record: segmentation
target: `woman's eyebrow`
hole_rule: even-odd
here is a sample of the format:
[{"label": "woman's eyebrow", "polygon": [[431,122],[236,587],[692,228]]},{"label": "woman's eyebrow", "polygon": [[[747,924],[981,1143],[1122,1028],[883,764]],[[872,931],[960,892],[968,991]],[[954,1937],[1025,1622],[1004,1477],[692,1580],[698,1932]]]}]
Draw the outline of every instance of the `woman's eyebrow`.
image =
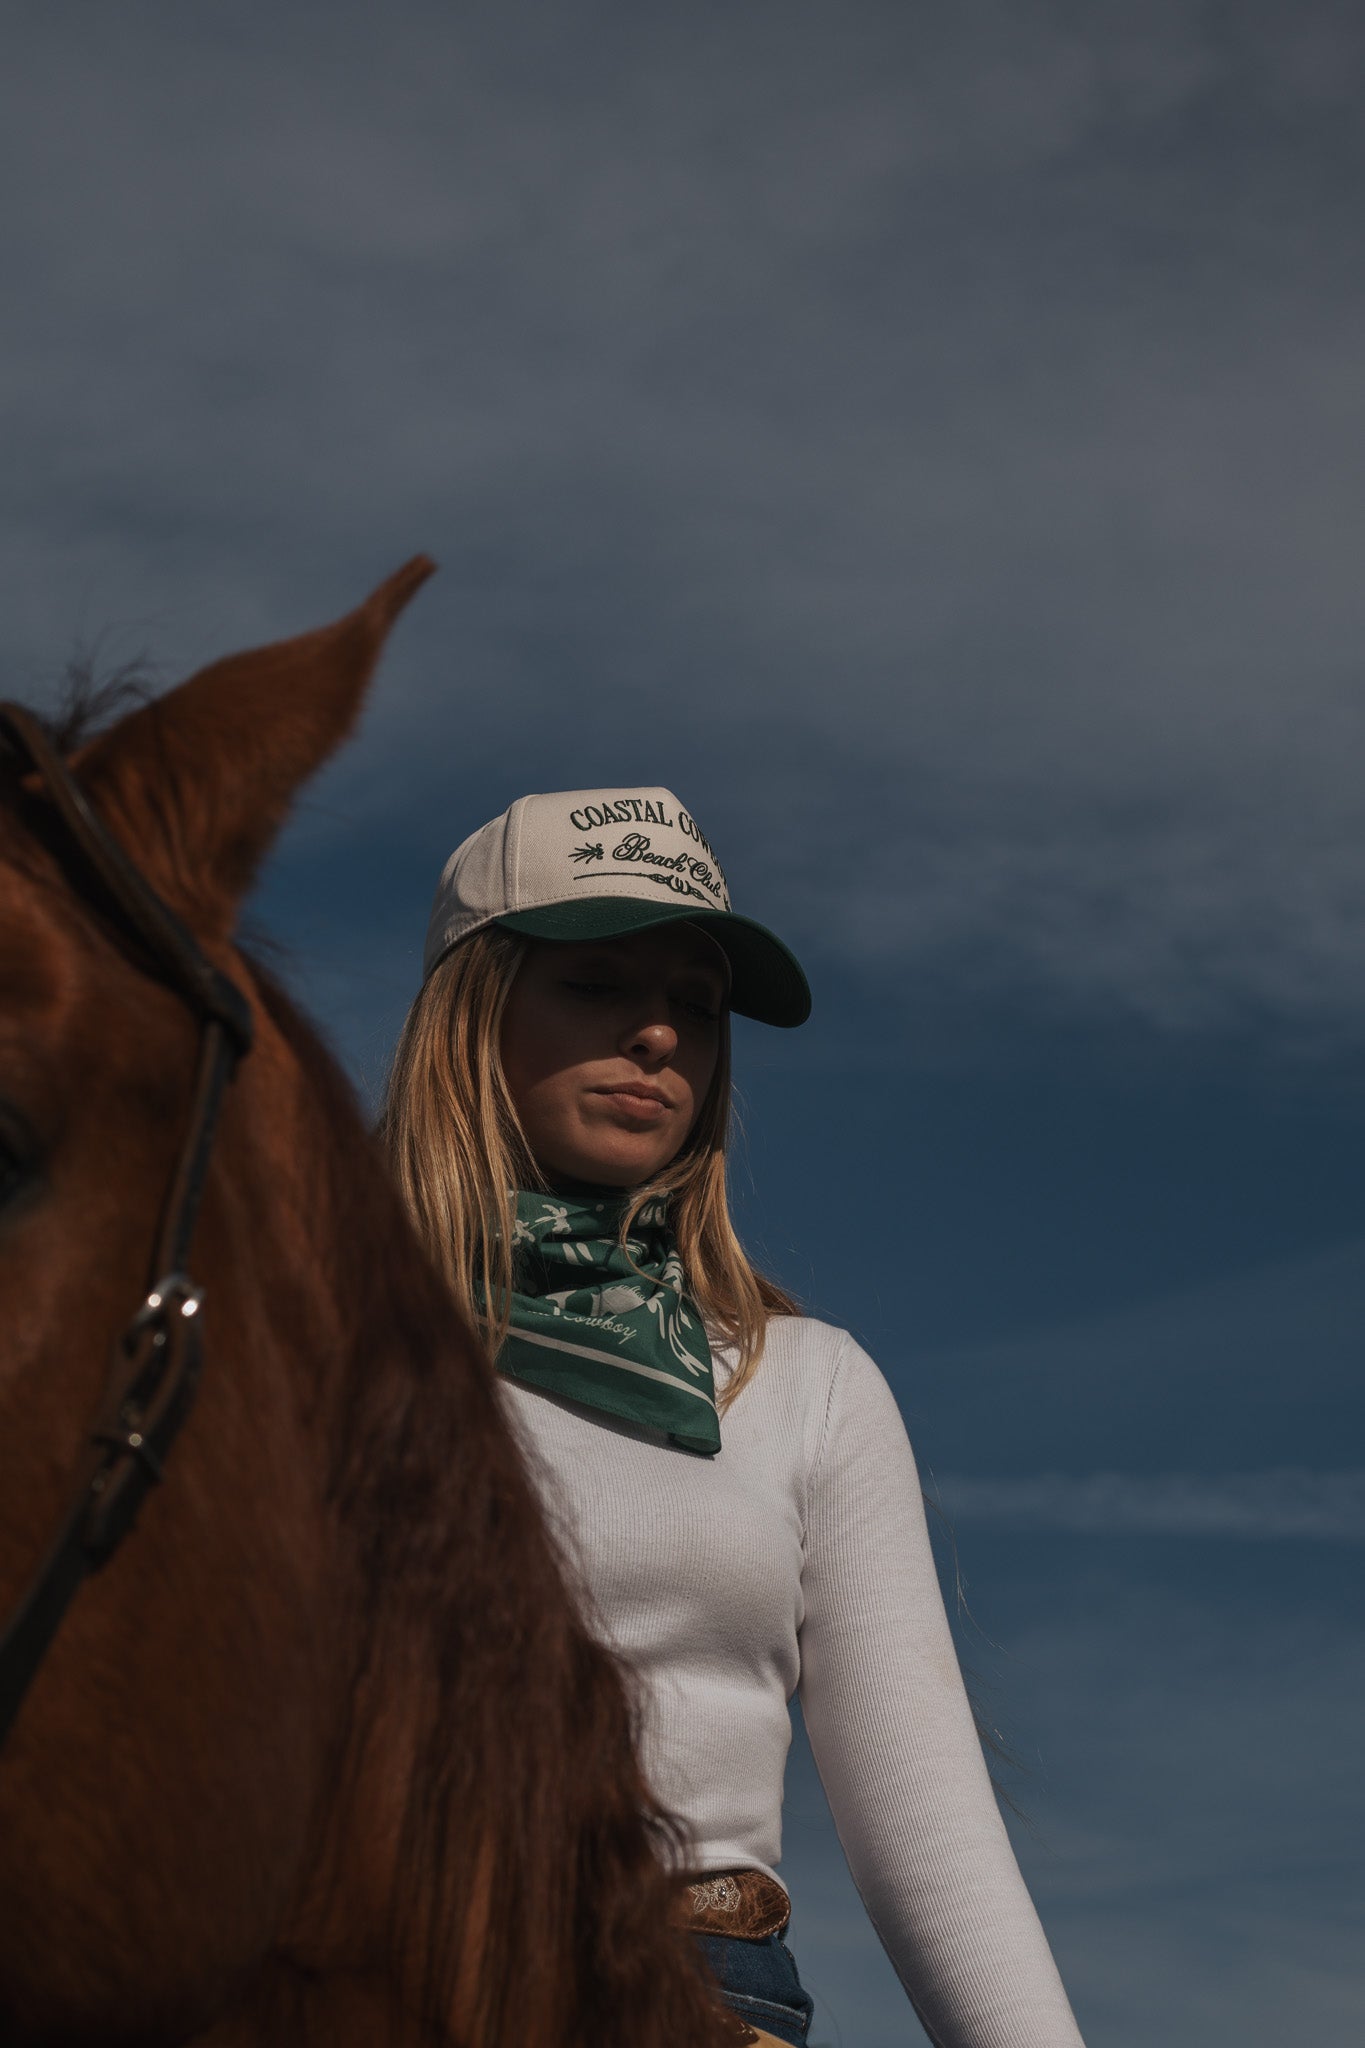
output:
[{"label": "woman's eyebrow", "polygon": [[571,970],[578,971],[607,966],[619,971],[625,963],[620,949],[603,945],[589,948],[576,949],[573,958],[560,963]]}]

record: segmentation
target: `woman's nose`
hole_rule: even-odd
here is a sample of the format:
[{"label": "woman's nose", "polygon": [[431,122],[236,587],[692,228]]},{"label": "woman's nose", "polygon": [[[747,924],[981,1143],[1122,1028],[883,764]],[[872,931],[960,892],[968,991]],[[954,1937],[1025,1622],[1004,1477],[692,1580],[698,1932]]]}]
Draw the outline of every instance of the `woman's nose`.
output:
[{"label": "woman's nose", "polygon": [[648,1061],[665,1061],[673,1056],[678,1047],[678,1036],[674,1027],[665,1018],[636,1022],[623,1036],[621,1049],[633,1056]]}]

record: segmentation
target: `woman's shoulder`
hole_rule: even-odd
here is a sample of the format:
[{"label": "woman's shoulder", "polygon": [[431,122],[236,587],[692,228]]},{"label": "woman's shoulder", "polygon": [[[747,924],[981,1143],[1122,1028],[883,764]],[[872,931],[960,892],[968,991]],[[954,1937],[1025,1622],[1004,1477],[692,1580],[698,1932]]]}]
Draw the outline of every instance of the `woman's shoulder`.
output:
[{"label": "woman's shoulder", "polygon": [[[879,1367],[846,1329],[811,1316],[778,1314],[768,1320],[762,1356],[752,1377],[736,1399],[758,1406],[788,1409],[824,1421],[837,1401],[866,1398],[871,1390],[887,1386]],[[721,1387],[733,1364],[733,1355],[723,1351],[718,1354]]]},{"label": "woman's shoulder", "polygon": [[[820,1371],[835,1369],[842,1346],[853,1341],[846,1332],[833,1325],[805,1315],[780,1313],[769,1316],[765,1326],[761,1359],[755,1378],[766,1369],[781,1373],[795,1369]],[[720,1371],[728,1376],[733,1369],[736,1355],[733,1346],[709,1330],[713,1354]]]},{"label": "woman's shoulder", "polygon": [[877,1365],[847,1329],[806,1315],[774,1315],[767,1324],[763,1357],[759,1368],[760,1374],[770,1363],[780,1370],[793,1370],[825,1380],[830,1385],[841,1379],[863,1381],[869,1376],[880,1381],[882,1375]]},{"label": "woman's shoulder", "polygon": [[[723,1410],[722,1436],[732,1454],[751,1464],[780,1466],[803,1499],[819,1473],[842,1468],[846,1461],[903,1433],[894,1396],[879,1367],[846,1329],[813,1317],[778,1315],[769,1320],[763,1354],[752,1376]],[[724,1392],[724,1369],[717,1373],[718,1388]]]}]

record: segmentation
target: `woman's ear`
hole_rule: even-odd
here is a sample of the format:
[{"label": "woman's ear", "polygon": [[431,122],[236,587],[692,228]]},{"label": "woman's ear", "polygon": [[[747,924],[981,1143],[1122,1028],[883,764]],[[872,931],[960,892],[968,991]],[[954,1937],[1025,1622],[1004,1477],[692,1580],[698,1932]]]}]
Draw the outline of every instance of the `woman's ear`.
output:
[{"label": "woman's ear", "polygon": [[216,662],[165,695],[131,713],[79,754],[73,765],[99,811],[150,881],[202,938],[225,938],[234,926],[238,906],[302,783],[328,758],[353,727],[385,638],[394,620],[436,565],[419,555],[381,584],[359,608],[320,630]]}]

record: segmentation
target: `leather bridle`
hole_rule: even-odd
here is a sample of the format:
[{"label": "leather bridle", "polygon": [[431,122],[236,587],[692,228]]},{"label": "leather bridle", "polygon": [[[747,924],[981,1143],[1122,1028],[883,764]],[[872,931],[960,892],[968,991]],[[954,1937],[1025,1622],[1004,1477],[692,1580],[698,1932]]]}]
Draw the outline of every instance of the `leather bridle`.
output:
[{"label": "leather bridle", "polygon": [[201,1367],[201,1291],[188,1276],[188,1259],[224,1088],[252,1041],[251,1009],[240,988],[213,965],[107,829],[37,719],[20,706],[0,703],[0,753],[20,775],[36,774],[54,810],[57,834],[46,832],[80,895],[130,939],[139,965],[182,997],[200,1023],[199,1057],[189,1124],[170,1183],[152,1258],[147,1293],[115,1343],[106,1398],[91,1427],[85,1467],[48,1553],[0,1633],[0,1743],[4,1739],[82,1581],[105,1565],[131,1527],[192,1407]]}]

